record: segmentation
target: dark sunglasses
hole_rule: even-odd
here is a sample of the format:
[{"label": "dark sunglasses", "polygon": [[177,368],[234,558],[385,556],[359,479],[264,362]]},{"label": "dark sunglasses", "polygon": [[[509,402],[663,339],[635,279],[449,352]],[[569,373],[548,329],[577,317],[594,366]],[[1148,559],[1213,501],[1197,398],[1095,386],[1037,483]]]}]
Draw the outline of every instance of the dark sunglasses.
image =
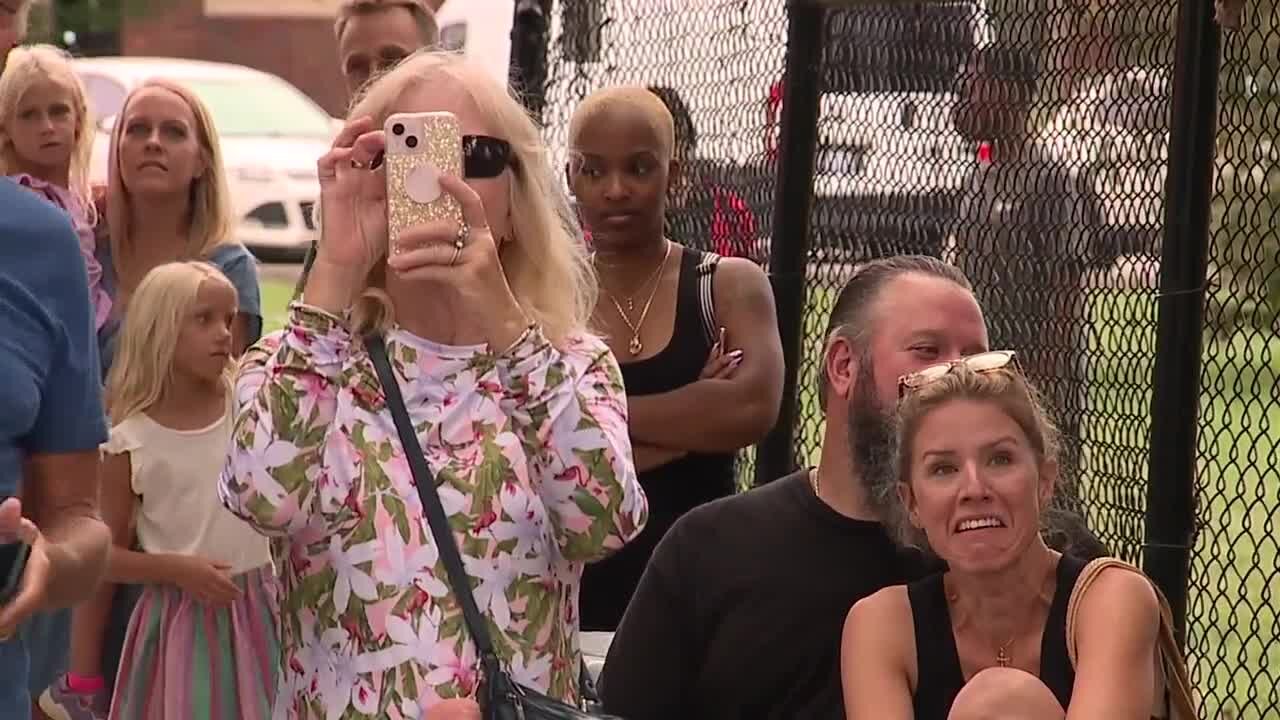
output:
[{"label": "dark sunglasses", "polygon": [[504,140],[484,135],[464,135],[462,139],[464,176],[468,178],[491,178],[496,177],[509,167],[516,169],[516,159],[510,143]]},{"label": "dark sunglasses", "polygon": [[1011,366],[1017,369],[1016,352],[1007,350],[985,352],[963,357],[955,360],[926,367],[917,372],[901,376],[898,381],[898,396],[899,400],[922,387],[943,378],[960,366],[964,366],[976,373],[990,372]]},{"label": "dark sunglasses", "polygon": [[[509,167],[513,169],[517,167],[516,157],[509,142],[501,139],[483,135],[463,135],[462,139],[463,159],[463,177],[470,179],[483,179],[496,177]],[[375,169],[380,166],[385,157],[380,152],[369,166]]]}]

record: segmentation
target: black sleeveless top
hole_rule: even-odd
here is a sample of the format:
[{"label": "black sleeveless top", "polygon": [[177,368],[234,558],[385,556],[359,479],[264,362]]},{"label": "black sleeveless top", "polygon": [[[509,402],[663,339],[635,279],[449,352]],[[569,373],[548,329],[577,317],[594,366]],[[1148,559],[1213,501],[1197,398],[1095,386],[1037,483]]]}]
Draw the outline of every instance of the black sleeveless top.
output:
[{"label": "black sleeveless top", "polygon": [[[955,699],[966,682],[962,671],[949,611],[942,574],[938,573],[908,585],[908,594],[913,617],[918,670],[917,686],[913,699],[916,720],[946,720]],[[1039,679],[1049,688],[1064,709],[1069,707],[1075,675],[1066,647],[1066,613],[1071,593],[1087,562],[1063,554],[1056,569],[1056,588],[1042,638]]]},{"label": "black sleeveless top", "polygon": [[[671,462],[638,475],[649,502],[649,518],[641,534],[611,557],[585,567],[580,594],[581,629],[585,631],[611,631],[616,628],[655,547],[677,519],[695,507],[734,493],[735,453],[691,453]],[[718,333],[711,294],[711,281],[719,256],[684,247],[679,272],[673,334],[668,345],[652,357],[620,365],[628,397],[664,393],[697,381]]]}]

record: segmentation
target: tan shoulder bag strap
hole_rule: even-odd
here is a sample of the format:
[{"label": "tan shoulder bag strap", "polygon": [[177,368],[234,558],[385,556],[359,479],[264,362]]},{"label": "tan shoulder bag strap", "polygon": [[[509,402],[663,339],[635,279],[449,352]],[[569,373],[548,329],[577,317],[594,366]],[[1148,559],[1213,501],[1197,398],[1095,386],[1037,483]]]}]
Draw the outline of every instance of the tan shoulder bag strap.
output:
[{"label": "tan shoulder bag strap", "polygon": [[[1153,717],[1174,720],[1194,720],[1198,717],[1188,672],[1174,636],[1171,612],[1167,601],[1159,587],[1152,583],[1160,608],[1160,627],[1157,642],[1157,680],[1153,698]],[[1081,573],[1074,587],[1068,603],[1066,622],[1066,640],[1069,659],[1075,669],[1077,656],[1076,637],[1076,624],[1082,598],[1103,570],[1114,567],[1132,571],[1146,578],[1146,574],[1133,565],[1117,558],[1103,557],[1089,562]]]}]

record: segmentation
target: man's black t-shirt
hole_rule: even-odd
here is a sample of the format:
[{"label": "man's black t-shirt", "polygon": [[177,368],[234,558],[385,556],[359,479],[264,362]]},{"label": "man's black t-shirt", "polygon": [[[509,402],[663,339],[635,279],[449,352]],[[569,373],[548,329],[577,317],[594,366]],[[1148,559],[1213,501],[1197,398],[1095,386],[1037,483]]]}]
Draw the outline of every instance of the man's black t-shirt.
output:
[{"label": "man's black t-shirt", "polygon": [[657,548],[612,643],[600,684],[606,711],[631,720],[745,718],[770,719],[843,718],[839,656],[843,623],[852,604],[884,587],[910,582],[935,570],[919,554],[898,548],[878,523],[853,520],[840,515],[814,495],[805,470],[761,488],[699,507],[679,520]]}]

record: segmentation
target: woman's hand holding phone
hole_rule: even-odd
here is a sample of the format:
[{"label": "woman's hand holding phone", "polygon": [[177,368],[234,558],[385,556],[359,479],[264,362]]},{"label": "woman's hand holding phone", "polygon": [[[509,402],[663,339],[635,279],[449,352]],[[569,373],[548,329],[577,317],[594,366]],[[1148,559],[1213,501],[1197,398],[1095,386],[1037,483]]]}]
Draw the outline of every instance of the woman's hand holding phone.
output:
[{"label": "woman's hand holding phone", "polygon": [[50,564],[44,548],[43,538],[34,523],[22,516],[21,500],[11,497],[0,503],[0,543],[11,544],[24,544],[30,548],[25,553],[25,563],[15,587],[3,589],[12,592],[5,601],[0,601],[0,642],[9,640],[23,622],[42,609],[46,588],[49,580]]},{"label": "woman's hand holding phone", "polygon": [[450,221],[436,221],[409,227],[395,241],[399,250],[388,259],[389,268],[407,281],[437,284],[454,289],[453,307],[458,315],[460,326],[478,328],[491,349],[500,352],[511,346],[525,330],[529,321],[517,302],[507,281],[481,198],[467,183],[457,177],[445,175],[439,178],[440,189],[457,200],[462,210],[464,228]]},{"label": "woman's hand holding phone", "polygon": [[331,150],[319,159],[317,166],[320,188],[320,238],[315,261],[304,294],[306,301],[335,314],[344,312],[363,288],[369,271],[386,255],[387,222],[385,177],[383,167],[373,167],[384,151],[386,143],[384,132],[377,128],[370,117],[361,117],[348,122],[334,140]]}]

